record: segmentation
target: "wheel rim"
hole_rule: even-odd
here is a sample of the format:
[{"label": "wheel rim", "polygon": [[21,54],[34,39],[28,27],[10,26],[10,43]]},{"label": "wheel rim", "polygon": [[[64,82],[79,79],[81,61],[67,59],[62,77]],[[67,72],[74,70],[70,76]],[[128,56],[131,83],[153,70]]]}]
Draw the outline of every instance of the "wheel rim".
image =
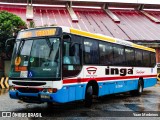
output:
[{"label": "wheel rim", "polygon": [[139,89],[139,93],[142,93],[142,85],[140,83]]},{"label": "wheel rim", "polygon": [[93,92],[92,86],[89,86],[87,90],[87,92],[90,96],[91,94],[92,96]]}]

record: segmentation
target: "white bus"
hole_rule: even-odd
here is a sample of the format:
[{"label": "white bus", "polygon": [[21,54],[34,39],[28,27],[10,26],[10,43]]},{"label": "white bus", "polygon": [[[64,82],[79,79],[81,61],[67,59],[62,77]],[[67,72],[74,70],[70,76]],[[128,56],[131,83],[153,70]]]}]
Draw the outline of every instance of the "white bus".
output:
[{"label": "white bus", "polygon": [[92,100],[93,95],[98,97],[101,96],[118,93],[130,91],[131,95],[139,95],[143,92],[143,88],[154,86],[157,82],[156,76],[157,72],[156,66],[155,51],[154,49],[135,44],[131,42],[96,34],[91,33],[67,27],[46,27],[42,28],[28,29],[20,31],[16,40],[12,58],[10,73],[9,78],[9,84],[11,88],[9,93],[10,97],[14,99],[18,99],[22,100],[26,102],[44,102],[53,103],[51,102],[64,103],[79,100],[84,100],[86,106],[91,106]]}]

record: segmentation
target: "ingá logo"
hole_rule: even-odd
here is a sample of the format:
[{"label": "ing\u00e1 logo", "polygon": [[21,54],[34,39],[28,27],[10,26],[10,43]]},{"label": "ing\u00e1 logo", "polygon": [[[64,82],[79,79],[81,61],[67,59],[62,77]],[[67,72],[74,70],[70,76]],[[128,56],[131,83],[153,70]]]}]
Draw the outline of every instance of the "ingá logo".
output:
[{"label": "ing\u00e1 logo", "polygon": [[91,75],[94,75],[96,73],[97,69],[96,67],[90,67],[86,68],[88,73]]}]

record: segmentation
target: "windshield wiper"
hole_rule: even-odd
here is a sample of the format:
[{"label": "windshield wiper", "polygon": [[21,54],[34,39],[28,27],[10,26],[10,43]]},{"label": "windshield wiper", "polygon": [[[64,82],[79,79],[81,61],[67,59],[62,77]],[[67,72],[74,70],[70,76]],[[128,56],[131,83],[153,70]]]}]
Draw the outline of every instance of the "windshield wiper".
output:
[{"label": "windshield wiper", "polygon": [[50,57],[51,53],[53,50],[53,44],[52,42],[50,49],[49,56],[47,57]]},{"label": "windshield wiper", "polygon": [[18,50],[16,56],[19,56],[24,44],[25,40],[21,40],[19,44]]},{"label": "windshield wiper", "polygon": [[48,57],[50,57],[51,53],[53,50],[53,43],[50,42],[49,38],[46,38],[47,45],[48,45],[50,49]]}]

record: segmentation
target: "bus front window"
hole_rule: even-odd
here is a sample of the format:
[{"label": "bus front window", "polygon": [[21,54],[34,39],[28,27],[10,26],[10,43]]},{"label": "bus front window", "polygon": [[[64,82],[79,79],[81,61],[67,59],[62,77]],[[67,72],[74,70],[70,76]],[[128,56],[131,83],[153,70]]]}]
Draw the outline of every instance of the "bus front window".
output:
[{"label": "bus front window", "polygon": [[[25,69],[27,75],[25,75],[26,77],[33,78],[59,78],[60,76],[60,49],[59,51],[60,46],[60,42],[59,38],[43,38],[43,39],[25,40],[23,46],[22,45],[17,47],[22,47],[18,54],[17,55],[18,50],[20,49],[15,49],[17,52],[14,52],[14,55],[12,64],[11,68],[12,70],[10,76],[11,77],[24,77],[20,74],[24,71],[18,70],[20,71],[16,71],[16,67],[22,68],[26,67],[26,71]],[[19,66],[14,65],[14,62],[17,57],[17,56],[21,58],[21,62]]]}]

